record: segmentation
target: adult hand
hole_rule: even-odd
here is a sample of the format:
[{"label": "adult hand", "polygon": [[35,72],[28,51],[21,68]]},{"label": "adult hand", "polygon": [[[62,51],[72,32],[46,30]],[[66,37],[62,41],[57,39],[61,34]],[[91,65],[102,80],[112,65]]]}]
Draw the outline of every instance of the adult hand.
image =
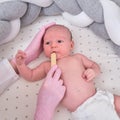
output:
[{"label": "adult hand", "polygon": [[27,53],[26,64],[27,64],[39,57],[39,56],[43,49],[42,43],[42,39],[47,28],[51,27],[51,26],[55,25],[55,22],[54,22],[47,24],[43,26],[35,36],[31,42],[25,50],[26,55]]},{"label": "adult hand", "polygon": [[35,116],[35,120],[52,120],[52,119],[54,112],[54,111],[59,103],[63,97],[65,92],[65,86],[63,86],[63,80],[60,79],[61,74],[61,70],[56,66],[53,66],[48,73],[38,95],[37,109],[36,110]]},{"label": "adult hand", "polygon": [[63,80],[60,79],[61,74],[61,70],[56,66],[53,66],[49,72],[48,71],[47,77],[46,77],[42,87],[42,89],[48,90],[48,91],[52,93],[50,94],[54,94],[57,98],[55,99],[59,99],[59,101],[62,99],[65,91],[65,86],[63,86]]}]

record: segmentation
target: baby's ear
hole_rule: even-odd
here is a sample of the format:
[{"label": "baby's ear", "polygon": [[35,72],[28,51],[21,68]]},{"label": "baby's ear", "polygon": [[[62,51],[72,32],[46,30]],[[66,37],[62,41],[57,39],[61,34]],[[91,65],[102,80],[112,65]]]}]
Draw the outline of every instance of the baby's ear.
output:
[{"label": "baby's ear", "polygon": [[74,41],[72,39],[71,44],[71,49],[75,48],[74,47]]}]

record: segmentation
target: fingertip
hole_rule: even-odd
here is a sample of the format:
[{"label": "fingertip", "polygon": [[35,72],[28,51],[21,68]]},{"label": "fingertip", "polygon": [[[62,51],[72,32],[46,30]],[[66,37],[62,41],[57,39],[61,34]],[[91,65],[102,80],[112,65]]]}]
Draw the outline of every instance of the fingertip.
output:
[{"label": "fingertip", "polygon": [[57,69],[58,66],[56,65],[54,65],[50,68],[55,69]]},{"label": "fingertip", "polygon": [[57,80],[59,81],[60,85],[63,85],[63,80],[61,79]]},{"label": "fingertip", "polygon": [[57,67],[56,71],[60,74],[61,74],[61,69]]}]

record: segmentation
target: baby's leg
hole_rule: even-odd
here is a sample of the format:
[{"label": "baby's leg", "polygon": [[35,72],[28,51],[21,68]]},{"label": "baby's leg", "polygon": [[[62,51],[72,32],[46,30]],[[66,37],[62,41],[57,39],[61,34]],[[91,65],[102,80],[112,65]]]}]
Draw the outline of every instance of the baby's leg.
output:
[{"label": "baby's leg", "polygon": [[115,100],[114,100],[116,112],[118,113],[119,117],[120,117],[120,96],[114,95]]}]

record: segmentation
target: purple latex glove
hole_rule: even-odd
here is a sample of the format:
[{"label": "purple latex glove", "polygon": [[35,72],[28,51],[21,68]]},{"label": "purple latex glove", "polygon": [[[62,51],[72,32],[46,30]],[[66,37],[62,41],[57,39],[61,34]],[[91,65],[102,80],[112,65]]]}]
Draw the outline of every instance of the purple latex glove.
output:
[{"label": "purple latex glove", "polygon": [[55,24],[53,21],[52,23],[50,23],[46,25],[43,26],[37,34],[29,45],[25,50],[25,52],[27,55],[26,64],[27,64],[38,57],[40,54],[42,50],[42,44],[41,46],[42,41],[41,43],[44,34],[46,30],[46,29]]},{"label": "purple latex glove", "polygon": [[56,65],[52,67],[48,73],[42,86],[39,92],[38,97],[37,106],[35,116],[35,120],[52,120],[54,112],[57,106],[63,97],[65,92],[65,86],[63,86],[63,80],[60,79],[61,73],[61,71]]},{"label": "purple latex glove", "polygon": [[[45,32],[47,28],[48,28],[53,25],[55,25],[55,22],[51,22],[53,23],[50,23],[46,25],[44,25],[36,35],[28,46],[25,50],[24,52],[25,52],[27,56],[25,62],[27,64],[34,60],[38,57],[39,57],[39,56],[42,51],[42,46],[41,42],[42,44],[42,39]],[[15,65],[16,63],[15,58],[13,58],[12,61]]]}]

